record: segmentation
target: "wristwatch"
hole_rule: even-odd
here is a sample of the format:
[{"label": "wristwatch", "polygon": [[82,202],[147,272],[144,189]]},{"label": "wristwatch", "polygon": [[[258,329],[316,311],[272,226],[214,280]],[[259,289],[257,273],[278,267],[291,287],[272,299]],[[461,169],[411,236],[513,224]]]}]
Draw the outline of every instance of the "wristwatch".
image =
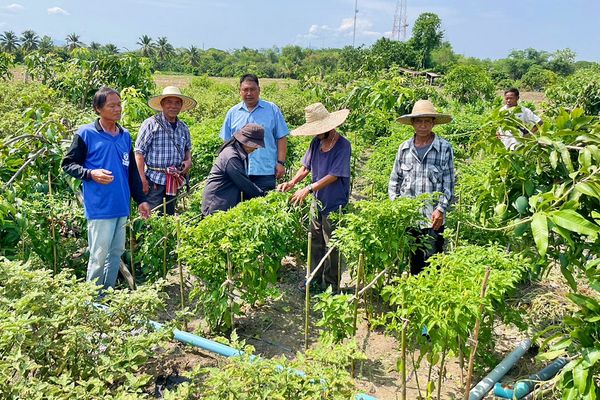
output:
[{"label": "wristwatch", "polygon": [[314,189],[312,184],[310,184],[309,186],[308,184],[308,189],[309,193],[314,193]]},{"label": "wristwatch", "polygon": [[284,168],[285,166],[285,161],[279,160],[277,160],[277,163],[283,166]]}]

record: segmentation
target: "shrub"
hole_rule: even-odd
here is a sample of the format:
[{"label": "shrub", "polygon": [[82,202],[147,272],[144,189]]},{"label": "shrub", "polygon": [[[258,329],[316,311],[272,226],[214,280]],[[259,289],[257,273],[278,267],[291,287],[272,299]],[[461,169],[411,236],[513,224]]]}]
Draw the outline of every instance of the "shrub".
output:
[{"label": "shrub", "polygon": [[480,100],[491,100],[494,96],[494,84],[488,72],[480,66],[474,65],[458,65],[449,72],[444,81],[444,91],[461,103],[474,103]]}]

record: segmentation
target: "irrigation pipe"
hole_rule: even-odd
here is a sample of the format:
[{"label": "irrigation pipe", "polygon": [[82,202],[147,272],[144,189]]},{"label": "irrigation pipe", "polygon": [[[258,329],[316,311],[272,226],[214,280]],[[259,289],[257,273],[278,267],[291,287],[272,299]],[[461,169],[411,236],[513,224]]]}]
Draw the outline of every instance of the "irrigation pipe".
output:
[{"label": "irrigation pipe", "polygon": [[526,396],[534,390],[536,384],[540,382],[546,381],[554,377],[569,361],[567,358],[561,358],[556,359],[556,360],[541,370],[536,373],[531,375],[526,379],[517,381],[514,385],[509,385],[498,383],[495,384],[494,389],[494,395],[502,398],[513,399],[513,398],[520,399]]},{"label": "irrigation pipe", "polygon": [[469,400],[480,400],[491,390],[495,383],[501,379],[510,369],[525,353],[530,347],[532,343],[531,339],[525,339],[509,354],[484,378],[474,387],[469,391]]}]

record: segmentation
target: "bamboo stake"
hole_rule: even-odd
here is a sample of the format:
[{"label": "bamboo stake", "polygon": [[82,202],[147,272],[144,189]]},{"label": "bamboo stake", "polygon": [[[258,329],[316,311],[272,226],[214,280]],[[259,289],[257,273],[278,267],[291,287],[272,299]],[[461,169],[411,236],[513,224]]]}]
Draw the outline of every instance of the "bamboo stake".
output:
[{"label": "bamboo stake", "polygon": [[406,352],[407,348],[406,343],[406,332],[408,324],[406,320],[402,325],[401,336],[401,360],[400,371],[402,384],[402,388],[401,399],[406,400],[407,391],[406,372]]},{"label": "bamboo stake", "polygon": [[129,229],[129,235],[130,257],[130,267],[133,283],[133,288],[135,291],[136,287],[135,274],[134,251],[134,245],[133,238],[134,240],[133,229],[133,225],[130,225],[128,229]]},{"label": "bamboo stake", "polygon": [[167,274],[167,242],[168,228],[166,222],[166,197],[167,196],[163,197],[163,214],[162,216],[164,224],[164,232],[163,241],[164,239],[163,248],[163,277],[166,278]]},{"label": "bamboo stake", "polygon": [[413,368],[414,375],[418,393],[419,393],[419,398],[423,397],[422,396],[418,375],[418,370],[415,359],[415,351],[411,352],[411,356]]},{"label": "bamboo stake", "polygon": [[48,175],[48,186],[50,202],[50,217],[51,215],[50,224],[52,240],[53,263],[53,267],[54,275],[56,275],[58,271],[57,262],[58,260],[56,240],[56,235],[54,221],[54,216],[52,212],[53,207],[52,200],[53,196],[52,189],[52,184],[51,173],[49,170]]},{"label": "bamboo stake", "polygon": [[447,347],[444,347],[444,348],[440,362],[440,368],[438,377],[437,398],[439,400],[441,399],[441,389],[442,379],[445,374],[444,375],[445,360],[447,352]]},{"label": "bamboo stake", "polygon": [[[338,255],[337,282],[338,292],[341,293],[341,289],[340,287],[341,283],[342,267],[342,255],[341,250],[340,252],[338,248]],[[340,204],[338,211],[341,217],[342,210],[342,206]]]},{"label": "bamboo stake", "polygon": [[310,282],[311,268],[312,246],[312,232],[309,231],[308,234],[307,257],[306,271],[305,290],[305,324],[304,328],[305,344],[305,350],[309,349],[308,348],[309,325],[310,309]]},{"label": "bamboo stake", "polygon": [[230,319],[229,323],[230,328],[233,329],[234,321],[234,315],[233,311],[234,306],[233,301],[234,303],[233,297],[234,299],[233,292],[233,278],[232,265],[229,252],[228,251],[226,256],[227,268],[227,284],[229,292],[228,301]]},{"label": "bamboo stake", "polygon": [[[476,321],[473,337],[473,344],[471,352],[469,359],[468,370],[466,380],[465,389],[464,400],[469,400],[470,387],[471,385],[473,371],[476,352],[478,344],[478,338],[480,327],[481,321],[481,317],[483,313],[484,309],[484,304],[482,300],[479,310],[479,317]],[[482,284],[481,292],[479,297],[483,300],[486,294],[488,280],[491,270],[488,266]]]},{"label": "bamboo stake", "polygon": [[460,377],[460,381],[461,385],[464,385],[465,381],[464,380],[464,354],[462,349],[460,337],[457,338],[458,343],[459,355]]},{"label": "bamboo stake", "polygon": [[353,329],[353,334],[356,335],[357,331],[358,308],[359,298],[360,300],[359,291],[359,286],[361,281],[364,265],[364,254],[361,252],[359,256],[359,261],[357,269],[356,285],[355,289],[354,302],[354,306]]},{"label": "bamboo stake", "polygon": [[176,222],[176,253],[178,268],[179,269],[180,287],[181,309],[183,310],[185,307],[184,284],[183,268],[179,258],[180,250],[179,252],[180,246],[180,219],[177,215]]}]

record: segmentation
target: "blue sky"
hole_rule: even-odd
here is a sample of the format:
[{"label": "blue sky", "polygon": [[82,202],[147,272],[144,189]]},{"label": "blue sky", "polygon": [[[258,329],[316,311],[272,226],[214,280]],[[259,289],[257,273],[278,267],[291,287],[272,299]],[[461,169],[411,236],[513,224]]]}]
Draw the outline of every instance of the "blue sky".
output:
[{"label": "blue sky", "polygon": [[[354,0],[246,1],[234,0],[0,0],[0,31],[12,30],[18,33],[31,28],[40,35],[46,34],[61,42],[69,33],[78,33],[84,42],[113,43],[123,49],[135,50],[139,36],[146,34],[152,37],[166,36],[174,46],[231,49],[243,47],[262,48],[295,44],[307,47],[339,47],[352,44],[352,28]],[[579,60],[600,61],[600,30],[597,25],[600,14],[600,0],[504,0],[457,0],[453,1],[431,0],[408,0],[408,29],[421,12],[434,12],[441,17],[446,40],[451,42],[456,52],[481,58],[503,58],[512,50],[530,47],[550,51],[567,47],[575,51]],[[358,0],[356,44],[371,44],[380,37],[390,35],[393,23],[396,0]]]}]

